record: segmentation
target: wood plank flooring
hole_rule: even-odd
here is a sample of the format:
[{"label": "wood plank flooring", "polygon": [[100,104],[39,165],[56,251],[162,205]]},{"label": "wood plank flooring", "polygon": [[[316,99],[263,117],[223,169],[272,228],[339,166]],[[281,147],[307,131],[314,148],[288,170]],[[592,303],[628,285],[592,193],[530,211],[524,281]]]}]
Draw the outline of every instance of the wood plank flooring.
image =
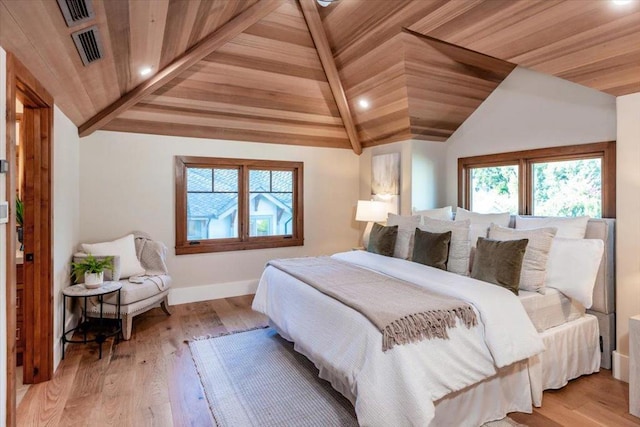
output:
[{"label": "wood plank flooring", "polygon": [[[56,372],[52,381],[31,386],[18,409],[18,426],[172,426],[190,426],[205,427],[214,425],[186,341],[194,336],[215,335],[266,325],[268,319],[250,309],[252,295],[218,300],[172,306],[172,316],[168,317],[158,308],[134,318],[132,339],[115,345],[111,340],[103,345],[103,359],[98,361],[98,346],[72,344],[67,347],[66,357]],[[536,408],[533,414],[510,414],[512,419],[531,427],[580,426],[639,426],[640,420],[628,414],[628,385],[612,378],[610,371],[602,372],[575,380],[562,390],[544,392],[543,408]]]}]

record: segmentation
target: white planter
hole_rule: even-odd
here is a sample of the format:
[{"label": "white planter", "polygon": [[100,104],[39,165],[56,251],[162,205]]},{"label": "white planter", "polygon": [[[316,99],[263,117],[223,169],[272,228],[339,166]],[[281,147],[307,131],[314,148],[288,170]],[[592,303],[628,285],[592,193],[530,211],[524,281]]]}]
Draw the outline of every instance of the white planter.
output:
[{"label": "white planter", "polygon": [[91,288],[89,289],[97,288],[101,286],[104,280],[103,279],[103,272],[97,273],[91,273],[85,272],[84,278],[85,282],[84,284],[86,288]]}]

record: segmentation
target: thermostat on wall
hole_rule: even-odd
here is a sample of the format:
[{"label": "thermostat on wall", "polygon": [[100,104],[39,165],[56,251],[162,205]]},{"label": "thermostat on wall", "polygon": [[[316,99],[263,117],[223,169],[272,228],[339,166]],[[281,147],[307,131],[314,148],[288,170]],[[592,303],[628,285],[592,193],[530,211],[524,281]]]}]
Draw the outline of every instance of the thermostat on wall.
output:
[{"label": "thermostat on wall", "polygon": [[0,224],[7,223],[8,223],[8,214],[9,216],[8,209],[8,202],[6,201],[2,201],[4,202],[0,202]]},{"label": "thermostat on wall", "polygon": [[0,173],[8,173],[9,163],[7,160],[1,159],[0,160]]}]

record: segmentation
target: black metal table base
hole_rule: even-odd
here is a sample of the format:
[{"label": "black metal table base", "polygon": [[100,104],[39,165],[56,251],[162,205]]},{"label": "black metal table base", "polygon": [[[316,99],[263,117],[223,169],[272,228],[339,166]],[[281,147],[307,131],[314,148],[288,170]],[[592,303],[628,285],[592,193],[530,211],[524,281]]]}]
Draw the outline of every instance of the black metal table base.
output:
[{"label": "black metal table base", "polygon": [[[119,343],[120,335],[122,331],[121,308],[120,300],[121,296],[121,288],[95,296],[77,296],[63,295],[63,329],[66,325],[66,298],[83,298],[84,302],[82,312],[82,316],[78,325],[68,330],[63,330],[62,341],[62,358],[64,361],[65,355],[65,344],[70,343],[78,343],[85,344],[93,342],[97,343],[99,347],[99,359],[102,359],[102,344],[110,337],[115,336],[115,344]],[[104,300],[104,296],[112,293],[117,291],[117,306],[114,319],[105,318],[103,308]],[[91,317],[87,316],[87,307],[89,298],[97,298],[100,308],[99,317]],[[70,333],[72,338],[75,332],[82,333],[83,339],[67,339]],[[115,321],[115,326],[108,326],[107,324]]]}]

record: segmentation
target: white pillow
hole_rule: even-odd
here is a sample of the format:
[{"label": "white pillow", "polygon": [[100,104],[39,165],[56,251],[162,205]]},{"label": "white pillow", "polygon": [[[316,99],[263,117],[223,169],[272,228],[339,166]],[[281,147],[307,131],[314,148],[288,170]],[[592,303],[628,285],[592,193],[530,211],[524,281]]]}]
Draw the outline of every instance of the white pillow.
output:
[{"label": "white pillow", "polygon": [[89,253],[94,255],[109,256],[119,256],[120,260],[120,278],[124,279],[132,276],[145,274],[145,270],[141,265],[136,255],[136,252],[133,233],[121,238],[113,241],[91,244],[81,244],[82,248],[85,253]]},{"label": "white pillow", "polygon": [[489,230],[489,238],[496,240],[512,240],[529,239],[523,259],[519,285],[519,289],[528,291],[544,293],[546,271],[549,254],[555,234],[557,230],[552,227],[528,230],[516,230],[509,228],[502,227],[492,224]]},{"label": "white pillow", "polygon": [[584,239],[586,232],[587,224],[589,220],[589,216],[575,217],[530,217],[516,216],[516,229],[532,229],[546,227],[553,227],[557,228],[556,238],[565,238]]},{"label": "white pillow", "polygon": [[439,220],[443,220],[452,221],[452,207],[448,205],[447,207],[432,209],[416,211],[414,213],[415,215],[419,215],[424,218],[424,217]]},{"label": "white pillow", "polygon": [[404,216],[388,213],[387,226],[398,226],[398,230],[393,257],[405,259],[409,259],[413,251],[413,244],[415,229],[419,226],[421,217],[417,215],[411,216]]},{"label": "white pillow", "polygon": [[467,276],[469,275],[469,260],[470,252],[469,231],[470,221],[444,221],[423,217],[424,224],[419,226],[419,229],[433,233],[443,233],[448,231],[452,231],[447,264],[447,270],[451,272]]},{"label": "white pillow", "polygon": [[547,265],[547,272],[545,280],[545,285],[556,289],[571,298],[579,302],[587,309],[591,307],[593,300],[593,291],[604,251],[604,242],[599,239],[586,239],[554,238],[552,244]]},{"label": "white pillow", "polygon": [[499,226],[508,227],[510,220],[510,213],[508,212],[501,213],[483,214],[469,211],[463,208],[457,207],[455,221],[459,221],[470,220],[470,233],[469,238],[471,243],[471,247],[476,247],[477,237],[487,237],[488,230],[491,224],[493,223]]}]

